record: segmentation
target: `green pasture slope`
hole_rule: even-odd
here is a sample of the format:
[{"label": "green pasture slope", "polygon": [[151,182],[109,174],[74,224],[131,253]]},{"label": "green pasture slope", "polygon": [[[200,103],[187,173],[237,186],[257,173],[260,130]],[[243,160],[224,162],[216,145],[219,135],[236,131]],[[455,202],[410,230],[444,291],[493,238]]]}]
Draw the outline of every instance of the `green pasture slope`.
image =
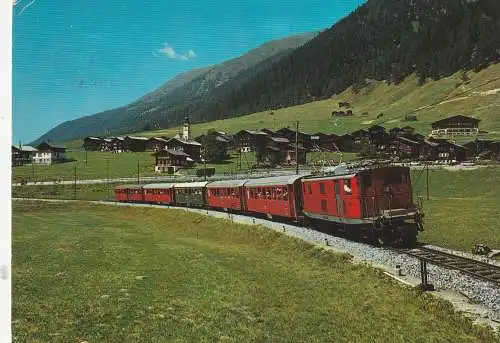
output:
[{"label": "green pasture slope", "polygon": [[425,242],[451,248],[470,252],[474,244],[485,244],[494,249],[500,249],[500,226],[498,220],[498,215],[500,208],[500,168],[493,166],[470,171],[429,170],[429,179],[430,199],[426,200],[426,171],[415,171],[411,174],[415,194],[420,193],[423,197],[423,203],[425,215],[424,222],[425,231],[420,233],[419,240]]},{"label": "green pasture slope", "polygon": [[22,203],[13,202],[13,246],[12,323],[14,340],[21,342],[324,342],[491,342],[499,340],[499,336],[481,327],[473,326],[469,320],[454,312],[451,304],[403,287],[371,267],[349,264],[347,255],[334,254],[300,241],[257,227],[232,224],[227,221],[181,211],[72,204]]},{"label": "green pasture slope", "polygon": [[[192,129],[195,136],[203,133],[212,128],[233,133],[246,129],[258,129],[267,128],[276,130],[288,125],[294,130],[296,120],[301,121],[299,130],[311,133],[320,132],[342,134],[347,133],[376,124],[382,125],[388,129],[410,125],[425,135],[431,132],[430,123],[455,114],[463,114],[481,119],[480,128],[489,132],[480,136],[500,139],[500,121],[498,117],[498,111],[500,104],[500,64],[495,64],[477,73],[467,72],[468,81],[463,81],[461,72],[437,81],[430,80],[422,86],[418,86],[417,77],[411,76],[397,85],[372,80],[368,86],[356,93],[350,88],[330,99],[312,102],[307,104],[262,112],[224,120],[193,125]],[[334,119],[330,117],[333,109],[338,110],[338,101],[349,101],[355,115],[351,117]],[[147,136],[172,136],[181,131],[180,127],[140,133],[136,135]],[[412,113],[419,119],[415,122],[404,122],[404,116]],[[367,116],[360,115],[367,111]],[[382,112],[382,117],[376,118]]]}]

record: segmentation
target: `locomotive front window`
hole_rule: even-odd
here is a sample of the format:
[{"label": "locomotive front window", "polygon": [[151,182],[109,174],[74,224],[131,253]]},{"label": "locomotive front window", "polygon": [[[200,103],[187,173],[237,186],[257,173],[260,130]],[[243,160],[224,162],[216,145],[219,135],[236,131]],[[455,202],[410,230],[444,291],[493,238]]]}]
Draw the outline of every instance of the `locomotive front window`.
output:
[{"label": "locomotive front window", "polygon": [[352,194],[352,189],[351,180],[349,179],[344,179],[344,190],[345,194],[350,195]]}]

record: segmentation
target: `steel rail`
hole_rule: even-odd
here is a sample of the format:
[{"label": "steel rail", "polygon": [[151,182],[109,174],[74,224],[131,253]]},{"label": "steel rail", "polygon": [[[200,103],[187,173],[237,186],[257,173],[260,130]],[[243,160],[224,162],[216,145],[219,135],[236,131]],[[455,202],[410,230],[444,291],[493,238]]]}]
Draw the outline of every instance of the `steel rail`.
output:
[{"label": "steel rail", "polygon": [[425,260],[432,264],[451,269],[456,270],[482,280],[490,282],[500,286],[500,266],[495,265],[485,262],[441,251],[426,247],[421,246],[413,249],[393,249],[397,252],[402,253],[421,259]]}]

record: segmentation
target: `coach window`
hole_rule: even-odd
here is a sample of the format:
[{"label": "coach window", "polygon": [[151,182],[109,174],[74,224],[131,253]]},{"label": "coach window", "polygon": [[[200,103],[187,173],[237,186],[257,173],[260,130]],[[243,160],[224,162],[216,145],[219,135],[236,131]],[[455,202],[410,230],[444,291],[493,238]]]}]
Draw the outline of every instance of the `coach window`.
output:
[{"label": "coach window", "polygon": [[351,180],[349,179],[344,179],[344,190],[345,194],[350,195],[352,194],[352,189]]},{"label": "coach window", "polygon": [[319,185],[320,187],[319,186],[320,190],[320,194],[325,194],[325,187],[324,183],[321,182]]},{"label": "coach window", "polygon": [[312,188],[311,184],[308,184],[308,193],[312,194]]},{"label": "coach window", "polygon": [[327,211],[327,200],[321,200],[321,210],[323,211]]},{"label": "coach window", "polygon": [[284,188],[283,195],[283,200],[287,201],[288,199],[288,192],[287,188]]}]

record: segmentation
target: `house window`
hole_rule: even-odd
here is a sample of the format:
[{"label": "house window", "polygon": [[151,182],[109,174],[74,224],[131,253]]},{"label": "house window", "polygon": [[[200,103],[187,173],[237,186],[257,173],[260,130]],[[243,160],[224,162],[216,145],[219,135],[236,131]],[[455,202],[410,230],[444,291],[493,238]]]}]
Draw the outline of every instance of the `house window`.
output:
[{"label": "house window", "polygon": [[321,210],[323,211],[327,211],[327,200],[321,200]]},{"label": "house window", "polygon": [[320,190],[320,194],[325,194],[325,187],[324,183],[320,183],[319,186]]}]

